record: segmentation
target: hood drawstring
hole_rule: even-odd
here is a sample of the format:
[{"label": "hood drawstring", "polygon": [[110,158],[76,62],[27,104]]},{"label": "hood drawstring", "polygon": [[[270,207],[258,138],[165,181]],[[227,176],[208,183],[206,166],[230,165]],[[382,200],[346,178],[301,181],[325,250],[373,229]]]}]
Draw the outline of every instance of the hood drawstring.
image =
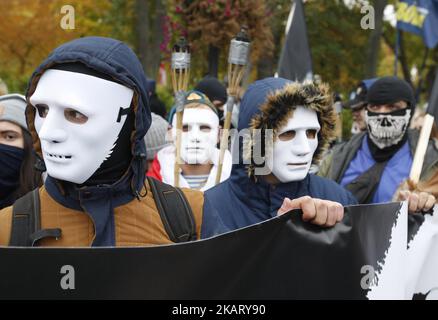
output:
[{"label": "hood drawstring", "polygon": [[46,168],[44,160],[37,154],[35,153],[36,158],[36,162],[35,162],[34,166],[37,171],[44,172],[46,171]]},{"label": "hood drawstring", "polygon": [[[147,158],[146,154],[142,152],[135,152],[132,167],[134,173],[133,177],[131,181],[131,189],[133,193],[133,194],[140,202],[140,198],[142,198],[146,197],[147,193],[147,188],[145,182],[146,177],[145,176],[145,172],[142,173],[142,172],[145,167],[145,162]],[[136,186],[140,186],[144,187],[144,194],[141,194],[141,189],[139,190]],[[140,185],[139,181],[134,181],[137,179],[142,179],[141,183]]]}]

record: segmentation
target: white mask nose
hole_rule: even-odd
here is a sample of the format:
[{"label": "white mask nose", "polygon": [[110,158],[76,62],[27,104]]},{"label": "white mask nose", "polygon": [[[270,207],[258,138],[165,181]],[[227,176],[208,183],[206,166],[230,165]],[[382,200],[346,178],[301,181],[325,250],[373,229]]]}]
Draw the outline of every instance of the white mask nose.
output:
[{"label": "white mask nose", "polygon": [[188,133],[189,135],[189,140],[193,142],[199,142],[200,140],[199,138],[200,130],[198,126],[192,126],[189,131]]},{"label": "white mask nose", "polygon": [[63,142],[67,139],[67,135],[64,130],[58,129],[49,130],[45,130],[45,127],[43,127],[40,132],[39,136],[41,140],[44,140],[48,142],[54,143],[58,143]]},{"label": "white mask nose", "polygon": [[296,155],[301,156],[305,156],[312,152],[313,151],[310,145],[310,143],[305,131],[300,129],[297,133],[295,139],[294,137],[295,146],[293,150]]},{"label": "white mask nose", "polygon": [[50,120],[48,116],[47,119],[44,121],[38,134],[40,139],[51,143],[55,143],[64,142],[67,138],[67,134],[65,130],[57,127],[54,123],[57,120]]}]

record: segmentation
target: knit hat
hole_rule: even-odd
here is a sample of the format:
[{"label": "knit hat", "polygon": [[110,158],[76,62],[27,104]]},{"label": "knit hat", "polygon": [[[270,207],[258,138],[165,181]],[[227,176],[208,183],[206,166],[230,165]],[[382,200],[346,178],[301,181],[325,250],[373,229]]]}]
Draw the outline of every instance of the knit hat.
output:
[{"label": "knit hat", "polygon": [[24,129],[28,130],[27,127],[25,115],[26,101],[24,96],[20,94],[8,94],[6,95],[0,96],[0,121],[9,121],[14,123],[20,126]]},{"label": "knit hat", "polygon": [[[404,80],[394,76],[388,76],[379,79],[370,87],[367,96],[367,103],[377,105],[381,105],[394,103],[398,101],[403,101],[407,102],[409,108],[414,109],[416,101],[414,92],[410,84]],[[413,110],[411,114],[413,114]]]},{"label": "knit hat", "polygon": [[147,159],[150,160],[154,159],[156,153],[166,146],[172,144],[166,140],[167,132],[169,127],[169,123],[160,116],[154,113],[151,113],[152,117],[152,121],[151,126],[145,136]]},{"label": "knit hat", "polygon": [[206,76],[196,85],[194,89],[203,93],[208,97],[211,102],[218,100],[224,103],[227,101],[227,92],[225,86],[219,82],[219,81],[216,77]]}]

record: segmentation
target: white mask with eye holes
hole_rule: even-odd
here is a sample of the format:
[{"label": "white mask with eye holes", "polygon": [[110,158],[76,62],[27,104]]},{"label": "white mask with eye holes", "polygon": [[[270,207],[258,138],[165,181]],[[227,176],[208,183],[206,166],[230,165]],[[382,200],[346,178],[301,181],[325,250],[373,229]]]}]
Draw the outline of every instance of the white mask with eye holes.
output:
[{"label": "white mask with eye holes", "polygon": [[300,181],[304,179],[308,173],[312,162],[313,156],[318,146],[318,139],[317,135],[320,130],[320,126],[316,112],[310,109],[299,106],[294,110],[292,117],[288,119],[287,124],[278,130],[273,150],[272,159],[268,159],[268,165],[272,167],[272,172],[278,180],[284,183],[295,181]]},{"label": "white mask with eye holes", "polygon": [[[181,159],[187,164],[205,164],[213,161],[213,157],[215,154],[214,150],[216,147],[218,139],[219,125],[219,119],[216,113],[210,109],[198,108],[189,108],[184,109],[183,120],[183,128],[181,142]],[[173,119],[173,129],[174,141],[176,141],[176,115]]]},{"label": "white mask with eye holes", "polygon": [[34,93],[30,98],[30,102],[36,109],[34,124],[41,142],[41,147],[48,175],[60,180],[81,184],[88,180],[111,154],[127,116],[118,112],[130,107],[133,94],[132,90],[120,84],[85,74],[59,70],[47,70],[40,79]]}]

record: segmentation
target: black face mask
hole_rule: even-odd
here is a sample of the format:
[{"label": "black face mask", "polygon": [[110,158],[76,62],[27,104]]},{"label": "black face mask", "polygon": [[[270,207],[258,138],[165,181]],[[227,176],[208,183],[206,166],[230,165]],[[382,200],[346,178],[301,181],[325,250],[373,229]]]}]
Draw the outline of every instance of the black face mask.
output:
[{"label": "black face mask", "polygon": [[122,128],[110,157],[102,163],[98,169],[83,185],[87,186],[104,185],[111,185],[120,179],[127,171],[132,160],[131,143],[131,134],[134,129],[134,113],[131,107],[127,117],[127,118]]},{"label": "black face mask", "polygon": [[24,157],[24,150],[20,148],[8,145],[0,144],[0,207],[2,207],[2,203],[7,200],[10,195],[16,191],[19,186],[20,176],[20,171],[21,167]]}]

